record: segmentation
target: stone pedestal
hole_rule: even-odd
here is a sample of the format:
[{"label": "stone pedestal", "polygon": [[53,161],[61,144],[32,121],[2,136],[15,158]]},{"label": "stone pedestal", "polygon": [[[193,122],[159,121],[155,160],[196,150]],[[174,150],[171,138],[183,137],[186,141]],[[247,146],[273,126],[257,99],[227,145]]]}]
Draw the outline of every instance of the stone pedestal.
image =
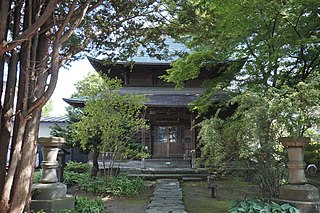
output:
[{"label": "stone pedestal", "polygon": [[277,202],[282,203],[288,203],[294,206],[304,213],[320,213],[320,201],[319,192],[318,188],[312,185],[307,184],[307,180],[305,176],[305,168],[306,164],[304,162],[304,147],[308,145],[310,141],[310,138],[303,137],[295,138],[280,138],[280,142],[287,148],[289,160],[287,164],[289,173],[288,185],[284,185],[280,186],[279,191],[279,198],[273,199]]},{"label": "stone pedestal", "polygon": [[303,184],[307,183],[307,181],[305,175],[305,169],[306,165],[304,161],[304,147],[308,145],[310,142],[310,138],[304,137],[293,138],[291,137],[282,137],[284,138],[280,138],[280,142],[287,148],[289,161],[288,161],[287,165],[289,172],[288,184]]},{"label": "stone pedestal", "polygon": [[62,138],[53,137],[51,138],[39,138],[38,143],[42,146],[43,160],[41,164],[42,170],[42,175],[39,183],[33,184],[32,189],[33,193],[31,204],[31,210],[38,211],[42,209],[48,212],[58,212],[63,209],[74,209],[74,197],[66,194],[67,190],[66,185],[58,182],[57,173],[57,169],[59,165],[57,161],[57,156],[59,149],[59,147],[65,143],[65,140]]}]

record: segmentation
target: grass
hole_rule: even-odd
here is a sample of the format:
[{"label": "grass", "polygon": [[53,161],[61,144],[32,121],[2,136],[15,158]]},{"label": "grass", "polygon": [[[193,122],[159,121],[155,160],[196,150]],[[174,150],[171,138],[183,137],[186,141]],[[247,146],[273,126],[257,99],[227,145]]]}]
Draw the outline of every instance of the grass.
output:
[{"label": "grass", "polygon": [[228,209],[232,200],[236,200],[243,199],[247,197],[255,197],[259,196],[259,190],[257,186],[251,183],[242,181],[236,178],[224,178],[220,180],[214,182],[219,185],[218,198],[212,198],[210,193],[210,189],[207,188],[207,182],[204,181],[200,182],[183,182],[182,186],[184,197],[184,202],[187,212],[192,213],[225,213]]}]

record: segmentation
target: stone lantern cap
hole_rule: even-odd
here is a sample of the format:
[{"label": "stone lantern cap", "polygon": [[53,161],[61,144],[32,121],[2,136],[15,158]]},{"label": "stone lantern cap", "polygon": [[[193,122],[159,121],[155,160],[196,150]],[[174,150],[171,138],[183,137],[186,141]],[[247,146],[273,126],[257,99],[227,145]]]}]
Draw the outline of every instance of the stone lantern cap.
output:
[{"label": "stone lantern cap", "polygon": [[64,138],[60,137],[41,137],[39,138],[38,139],[38,143],[43,146],[46,147],[59,147],[67,142],[66,141]]},{"label": "stone lantern cap", "polygon": [[284,145],[282,146],[289,147],[304,147],[308,145],[310,143],[311,139],[308,137],[282,137],[278,139],[280,140],[280,142]]}]

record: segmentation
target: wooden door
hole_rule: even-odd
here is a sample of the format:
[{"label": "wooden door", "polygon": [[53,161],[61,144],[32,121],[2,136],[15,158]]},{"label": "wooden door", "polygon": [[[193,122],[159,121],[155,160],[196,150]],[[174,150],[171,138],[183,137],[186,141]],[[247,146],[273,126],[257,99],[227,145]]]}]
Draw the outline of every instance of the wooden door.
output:
[{"label": "wooden door", "polygon": [[182,142],[181,135],[181,127],[175,126],[155,126],[154,133],[153,154],[153,158],[182,158],[184,153],[184,143]]}]

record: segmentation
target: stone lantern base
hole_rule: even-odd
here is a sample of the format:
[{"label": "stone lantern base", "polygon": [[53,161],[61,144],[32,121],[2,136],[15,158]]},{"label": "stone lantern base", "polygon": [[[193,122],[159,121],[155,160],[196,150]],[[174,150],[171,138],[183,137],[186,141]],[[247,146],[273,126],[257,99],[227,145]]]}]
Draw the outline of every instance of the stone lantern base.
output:
[{"label": "stone lantern base", "polygon": [[274,198],[272,199],[278,203],[287,203],[298,208],[301,212],[306,213],[320,213],[320,205],[319,192],[318,188],[312,185],[308,184],[303,184],[305,185],[284,185],[280,186],[279,191],[279,198]]},{"label": "stone lantern base", "polygon": [[71,196],[66,194],[67,190],[67,185],[57,182],[58,180],[56,171],[59,165],[57,161],[56,162],[59,147],[65,143],[65,139],[56,137],[52,137],[50,138],[39,138],[38,142],[42,147],[43,156],[43,160],[41,164],[42,170],[42,175],[39,183],[33,184],[32,189],[32,198],[30,206],[33,211],[37,211],[44,210],[47,212],[54,213],[58,212],[64,209],[74,209],[74,203],[75,199]]},{"label": "stone lantern base", "polygon": [[74,207],[75,198],[73,196],[69,195],[66,194],[67,189],[66,185],[58,182],[57,183],[53,183],[49,184],[45,183],[39,183],[33,184],[32,191],[33,189],[33,193],[31,205],[31,209],[35,211],[39,211],[42,209],[47,211],[45,212],[59,212],[60,210],[67,209],[73,209]]},{"label": "stone lantern base", "polygon": [[310,138],[302,137],[294,138],[289,137],[285,138],[279,138],[280,142],[287,148],[289,161],[287,164],[289,170],[289,174],[288,185],[284,185],[280,186],[279,191],[279,197],[272,199],[278,203],[288,203],[300,210],[303,213],[320,213],[320,201],[319,192],[318,188],[312,185],[308,184],[305,175],[304,151],[304,147],[308,145],[310,141]]}]

